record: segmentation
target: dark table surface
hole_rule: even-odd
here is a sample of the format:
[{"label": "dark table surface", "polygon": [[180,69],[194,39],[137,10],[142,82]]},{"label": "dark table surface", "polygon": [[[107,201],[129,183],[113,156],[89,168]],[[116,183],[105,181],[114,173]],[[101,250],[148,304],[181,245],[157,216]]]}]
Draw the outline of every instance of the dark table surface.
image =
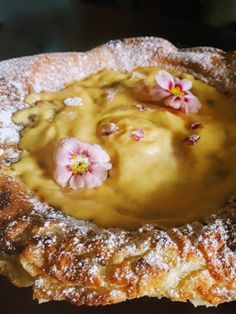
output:
[{"label": "dark table surface", "polygon": [[[215,21],[208,22],[207,17],[210,9],[203,6],[207,1],[194,0],[190,1],[186,0],[173,1],[167,0],[129,0],[125,1],[113,0],[109,1],[101,0],[49,0],[45,1],[23,0],[0,0],[0,37],[1,43],[0,60],[21,56],[47,52],[62,51],[84,51],[110,40],[120,38],[140,36],[154,36],[168,39],[179,47],[202,46],[212,46],[227,50],[236,49],[236,24],[232,20],[229,24],[219,25]],[[39,305],[32,301],[32,288],[19,289],[13,286],[4,278],[0,278],[0,314],[42,314],[55,313],[71,314],[75,313],[120,314],[168,313],[175,314],[236,314],[235,302],[218,306],[217,308],[207,308],[203,307],[195,308],[189,302],[185,304],[152,298],[145,298],[125,302],[120,304],[95,308],[83,307],[79,308],[66,302],[52,302]]]},{"label": "dark table surface", "polygon": [[147,298],[147,297],[136,300],[127,301],[119,304],[102,307],[89,307],[83,306],[79,308],[66,302],[51,302],[42,304],[38,304],[36,301],[32,301],[32,288],[17,288],[13,286],[4,278],[0,278],[0,293],[1,297],[0,302],[0,314],[61,314],[59,313],[68,314],[73,314],[77,313],[82,314],[145,314],[149,313],[152,314],[205,314],[236,314],[236,302],[220,305],[215,308],[197,307],[196,309],[192,304],[188,303],[172,302],[165,299]]},{"label": "dark table surface", "polygon": [[[140,36],[153,36],[166,38],[179,47],[202,46],[211,46],[227,50],[236,49],[236,20],[223,23],[213,19],[210,9],[204,4],[209,1],[195,0],[180,0],[176,1],[168,0],[47,0],[43,1],[31,0],[0,0],[0,37],[1,43],[0,60],[19,56],[58,51],[85,51],[112,39],[117,39]],[[225,8],[220,7],[220,14],[227,17],[229,6],[228,1],[223,1]],[[212,0],[208,2],[222,2],[222,0]]]}]

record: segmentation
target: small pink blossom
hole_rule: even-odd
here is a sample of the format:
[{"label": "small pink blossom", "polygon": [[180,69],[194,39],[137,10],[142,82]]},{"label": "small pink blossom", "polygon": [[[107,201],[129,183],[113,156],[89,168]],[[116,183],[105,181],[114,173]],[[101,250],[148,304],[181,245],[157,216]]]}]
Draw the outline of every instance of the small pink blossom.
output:
[{"label": "small pink blossom", "polygon": [[184,141],[187,145],[195,145],[200,139],[200,135],[197,134],[194,134],[190,135],[191,136],[185,138]]},{"label": "small pink blossom", "polygon": [[138,128],[138,129],[132,131],[130,134],[131,139],[135,141],[139,141],[143,139],[144,137],[144,132],[142,128]]},{"label": "small pink blossom", "polygon": [[189,91],[192,87],[192,81],[185,79],[180,79],[171,75],[171,74],[164,70],[161,70],[155,77],[157,84],[151,91],[151,94],[155,100],[163,100],[164,104],[171,107],[175,109],[179,109],[188,113],[196,113],[201,108],[201,104],[197,98]]},{"label": "small pink blossom", "polygon": [[55,164],[55,168],[54,177],[57,183],[64,188],[68,186],[75,190],[78,189],[86,188],[90,189],[101,185],[107,178],[108,172],[112,167],[111,163],[109,163],[110,159],[109,155],[97,144],[93,144],[93,145],[83,142],[76,138],[64,138],[60,140],[54,156]]}]

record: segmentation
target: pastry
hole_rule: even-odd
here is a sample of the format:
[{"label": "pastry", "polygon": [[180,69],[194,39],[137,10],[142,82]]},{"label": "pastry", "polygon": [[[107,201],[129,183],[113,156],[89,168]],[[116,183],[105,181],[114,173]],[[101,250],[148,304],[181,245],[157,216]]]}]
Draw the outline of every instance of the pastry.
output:
[{"label": "pastry", "polygon": [[52,300],[67,300],[78,305],[105,305],[143,296],[166,297],[174,301],[190,301],[194,304],[209,306],[236,300],[236,259],[235,250],[236,228],[236,201],[235,193],[236,173],[234,168],[236,134],[234,127],[236,116],[235,85],[236,56],[234,52],[228,53],[212,48],[178,49],[164,39],[154,38],[135,38],[122,41],[113,41],[85,53],[66,53],[41,55],[0,62],[0,145],[1,149],[0,208],[0,273],[6,276],[18,287],[33,286],[34,298],[42,302]]}]

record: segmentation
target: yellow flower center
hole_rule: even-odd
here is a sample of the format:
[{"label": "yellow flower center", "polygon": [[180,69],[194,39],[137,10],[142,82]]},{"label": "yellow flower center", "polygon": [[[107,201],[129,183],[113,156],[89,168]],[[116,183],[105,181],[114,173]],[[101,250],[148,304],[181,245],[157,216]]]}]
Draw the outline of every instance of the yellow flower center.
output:
[{"label": "yellow flower center", "polygon": [[88,157],[87,157],[83,155],[76,155],[71,158],[71,163],[70,168],[74,175],[75,174],[82,174],[86,173],[89,169],[90,164],[89,161]]},{"label": "yellow flower center", "polygon": [[172,86],[170,89],[170,91],[173,95],[178,96],[184,96],[184,93],[179,86]]}]

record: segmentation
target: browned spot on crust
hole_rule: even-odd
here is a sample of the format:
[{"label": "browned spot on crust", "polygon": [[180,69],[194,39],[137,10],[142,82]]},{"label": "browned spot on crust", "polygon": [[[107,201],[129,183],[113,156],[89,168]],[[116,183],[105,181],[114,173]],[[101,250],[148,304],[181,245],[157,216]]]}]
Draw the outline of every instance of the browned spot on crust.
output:
[{"label": "browned spot on crust", "polygon": [[2,210],[9,205],[10,201],[11,194],[10,191],[7,190],[3,188],[3,189],[0,193],[0,211]]}]

